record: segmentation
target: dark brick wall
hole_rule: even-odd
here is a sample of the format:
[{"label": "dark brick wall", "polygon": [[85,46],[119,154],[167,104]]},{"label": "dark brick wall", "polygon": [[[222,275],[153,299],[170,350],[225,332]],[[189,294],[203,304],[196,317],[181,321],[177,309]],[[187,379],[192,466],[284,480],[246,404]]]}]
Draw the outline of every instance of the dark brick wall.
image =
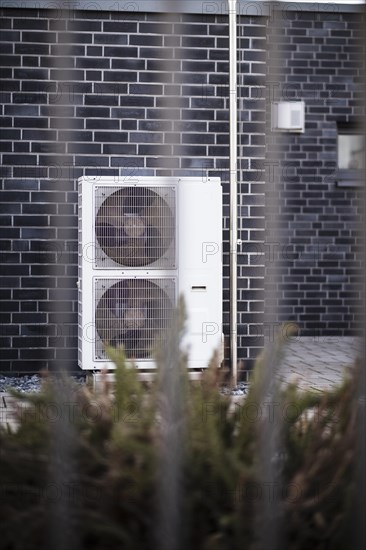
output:
[{"label": "dark brick wall", "polygon": [[266,59],[268,24],[267,18],[259,17],[243,17],[239,17],[238,32],[240,50],[238,54],[239,63],[238,68],[238,166],[238,208],[239,218],[238,222],[239,236],[243,242],[238,248],[238,355],[244,368],[249,367],[263,345],[264,263],[261,249],[264,238],[264,222],[265,172],[262,167],[265,160],[266,76],[267,68]]},{"label": "dark brick wall", "polygon": [[[175,158],[174,175],[220,176],[224,182],[225,210],[225,240],[228,240],[228,50],[227,25],[217,22],[216,17],[185,16],[183,29],[181,82],[174,83],[160,58],[172,37],[163,33],[169,30],[161,15],[79,12],[64,30],[46,11],[20,10],[4,10],[1,21],[3,47],[2,100],[2,204],[3,222],[1,242],[3,267],[2,290],[3,351],[0,369],[27,370],[49,367],[55,357],[55,346],[70,347],[76,351],[76,269],[77,257],[76,180],[83,174],[135,176],[168,174],[165,156],[168,132],[178,132],[180,146],[170,148]],[[178,86],[182,109],[182,121],[175,124],[166,118],[164,97],[171,92],[170,86]],[[73,128],[69,135],[59,128],[64,111],[62,96],[66,93],[71,104],[69,110]],[[57,70],[51,55],[59,54],[58,43],[67,40],[72,44],[70,57],[58,57]],[[69,271],[56,277],[52,266],[61,258],[70,260]],[[73,299],[67,303],[55,302],[58,286],[69,288]],[[67,68],[72,83],[65,82],[62,67]],[[225,264],[229,247],[225,244]],[[227,289],[228,276],[226,267],[225,284]]]},{"label": "dark brick wall", "polygon": [[[176,175],[220,176],[224,187],[224,332],[228,334],[229,219],[228,172],[229,117],[228,106],[228,31],[226,18],[219,16],[184,15],[184,35],[182,41],[182,82],[167,84],[160,57],[161,49],[169,43],[159,14],[78,12],[65,30],[44,10],[3,10],[0,22],[2,46],[1,118],[1,237],[2,271],[1,290],[1,353],[0,370],[29,371],[52,367],[56,345],[74,349],[76,369],[76,268],[77,258],[76,179],[83,174],[120,175],[162,175],[168,173],[163,157],[166,132],[179,132],[181,147],[174,149]],[[283,189],[286,242],[294,246],[298,259],[288,263],[283,279],[285,298],[281,316],[298,321],[306,331],[321,330],[345,334],[352,330],[352,282],[356,267],[354,246],[357,191],[336,189],[331,168],[336,152],[335,121],[357,115],[357,49],[353,39],[358,16],[350,14],[316,15],[294,14],[285,18],[283,81],[292,84],[295,96],[306,100],[307,134],[283,137],[286,161],[292,167]],[[244,242],[238,254],[238,355],[248,367],[262,345],[264,297],[263,292],[263,259],[265,174],[269,164],[265,161],[266,45],[271,22],[263,17],[242,17],[240,21],[239,142],[239,236]],[[72,73],[72,83],[61,82],[71,101],[70,114],[74,125],[69,146],[57,118],[64,113],[57,82],[64,66]],[[174,125],[164,117],[164,95],[172,92],[168,85],[177,85],[182,99],[182,121]],[[72,55],[58,60],[58,69],[54,68],[52,56],[59,51],[55,42],[65,41],[71,33]],[[61,257],[70,261],[64,273],[55,277],[51,268]],[[55,302],[57,287],[70,288],[71,302]],[[315,261],[306,257],[314,248],[323,252]],[[330,245],[337,259],[327,260]],[[319,97],[306,99],[309,92],[319,91]]]},{"label": "dark brick wall", "polygon": [[337,122],[358,122],[362,124],[364,99],[361,83],[361,39],[364,27],[361,14],[290,12],[281,20],[279,49],[282,62],[279,68],[272,67],[272,99],[305,100],[305,134],[276,134],[276,140],[282,148],[280,163],[274,168],[279,171],[279,189],[282,212],[280,249],[282,262],[281,281],[278,289],[279,305],[279,320],[292,320],[299,325],[302,335],[339,336],[355,334],[359,328],[358,307],[361,298],[360,275],[361,255],[359,251],[360,209],[360,188],[337,187]]}]

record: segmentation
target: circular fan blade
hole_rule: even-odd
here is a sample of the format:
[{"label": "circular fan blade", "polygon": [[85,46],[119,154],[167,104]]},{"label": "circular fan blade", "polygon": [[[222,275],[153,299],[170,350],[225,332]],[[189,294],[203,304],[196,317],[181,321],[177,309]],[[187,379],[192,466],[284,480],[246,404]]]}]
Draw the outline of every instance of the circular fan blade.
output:
[{"label": "circular fan blade", "polygon": [[120,265],[128,267],[142,267],[158,261],[167,251],[174,237],[174,221],[172,212],[166,201],[155,192],[148,188],[138,187],[130,187],[118,190],[107,197],[100,207],[96,217],[96,239],[102,249],[107,256]]},{"label": "circular fan blade", "polygon": [[139,215],[141,211],[145,206],[149,208],[156,195],[153,191],[147,188],[139,187],[130,187],[122,190],[123,192],[123,197],[122,206],[124,214],[132,214]]},{"label": "circular fan blade", "polygon": [[103,223],[103,220],[99,220],[98,225],[96,225],[96,236],[98,241],[100,245],[103,249],[108,249],[118,247],[122,245],[124,239],[121,237],[121,233],[120,229],[116,226],[109,223]]},{"label": "circular fan blade", "polygon": [[173,236],[174,226],[174,219],[169,205],[160,197],[156,197],[150,207],[142,209],[140,215],[144,220],[146,225],[150,227],[154,227],[158,233],[163,238],[171,240]]},{"label": "circular fan blade", "polygon": [[106,224],[110,224],[116,227],[121,226],[121,218],[123,215],[123,208],[115,205],[112,206],[104,203],[98,212],[97,217],[98,223],[102,224],[102,225]]},{"label": "circular fan blade", "polygon": [[166,219],[172,218],[171,211],[169,207],[165,201],[160,197],[155,197],[149,206],[144,206],[140,211],[140,215],[145,221],[146,225],[154,226],[158,229],[161,225],[161,221]]},{"label": "circular fan blade", "polygon": [[143,238],[137,239],[129,238],[124,241],[124,246],[113,251],[114,255],[118,262],[126,266],[131,267],[141,267],[149,263],[149,259],[146,253],[146,240]]},{"label": "circular fan blade", "polygon": [[172,310],[172,304],[167,294],[156,284],[151,281],[142,279],[128,279],[120,281],[107,290],[99,300],[96,310],[96,329],[102,341],[116,347],[121,346],[125,348],[126,356],[130,358],[144,358],[150,355],[156,341],[168,326]]},{"label": "circular fan blade", "polygon": [[96,312],[96,328],[102,340],[108,343],[112,342],[118,334],[124,330],[123,321],[128,305],[128,289],[124,280],[119,283],[111,287],[102,297],[98,304]]},{"label": "circular fan blade", "polygon": [[142,343],[141,330],[129,330],[125,332],[120,334],[116,334],[115,338],[109,343],[114,347],[123,347],[126,357],[130,359],[142,359],[146,358],[149,354],[149,350],[147,346],[143,346]]}]

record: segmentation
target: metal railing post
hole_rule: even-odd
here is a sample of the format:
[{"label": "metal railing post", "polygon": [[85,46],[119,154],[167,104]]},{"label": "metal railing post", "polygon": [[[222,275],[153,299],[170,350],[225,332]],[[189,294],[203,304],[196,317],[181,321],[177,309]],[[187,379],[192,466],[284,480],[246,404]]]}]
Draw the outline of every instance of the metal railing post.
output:
[{"label": "metal railing post", "polygon": [[237,31],[236,27],[237,21],[236,0],[228,0],[229,16],[229,95],[230,101],[229,105],[230,115],[230,343],[233,385],[237,385],[237,243],[237,140]]}]

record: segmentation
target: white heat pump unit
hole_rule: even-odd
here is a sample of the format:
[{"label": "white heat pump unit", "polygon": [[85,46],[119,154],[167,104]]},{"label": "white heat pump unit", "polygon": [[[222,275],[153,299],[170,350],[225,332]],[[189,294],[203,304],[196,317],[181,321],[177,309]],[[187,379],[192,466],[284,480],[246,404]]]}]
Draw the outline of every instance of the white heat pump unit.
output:
[{"label": "white heat pump unit", "polygon": [[153,350],[168,328],[179,296],[184,295],[188,318],[184,347],[189,349],[189,369],[201,369],[206,367],[215,349],[222,349],[222,192],[219,178],[205,179],[196,178],[140,177],[136,178],[84,177],[79,179],[79,333],[78,337],[79,365],[82,369],[95,371],[114,368],[105,351],[106,344],[116,347],[123,346],[127,357],[141,371],[155,368]]},{"label": "white heat pump unit", "polygon": [[305,122],[305,105],[304,101],[281,101],[272,103],[272,131],[289,132],[304,132]]}]

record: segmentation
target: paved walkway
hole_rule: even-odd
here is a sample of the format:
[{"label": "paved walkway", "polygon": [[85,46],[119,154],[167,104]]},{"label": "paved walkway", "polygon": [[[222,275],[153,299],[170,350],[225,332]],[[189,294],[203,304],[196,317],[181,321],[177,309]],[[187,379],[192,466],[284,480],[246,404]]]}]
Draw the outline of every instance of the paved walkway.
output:
[{"label": "paved walkway", "polygon": [[321,391],[328,389],[341,382],[344,375],[345,370],[354,363],[354,361],[360,354],[362,346],[362,339],[354,337],[301,337],[290,339],[286,347],[285,356],[280,369],[280,379],[285,382],[296,381],[297,385],[302,389],[311,389]]},{"label": "paved walkway", "polygon": [[15,417],[15,412],[16,406],[13,398],[8,394],[8,393],[4,392],[0,394],[0,424],[13,431],[16,427],[17,423]]}]

